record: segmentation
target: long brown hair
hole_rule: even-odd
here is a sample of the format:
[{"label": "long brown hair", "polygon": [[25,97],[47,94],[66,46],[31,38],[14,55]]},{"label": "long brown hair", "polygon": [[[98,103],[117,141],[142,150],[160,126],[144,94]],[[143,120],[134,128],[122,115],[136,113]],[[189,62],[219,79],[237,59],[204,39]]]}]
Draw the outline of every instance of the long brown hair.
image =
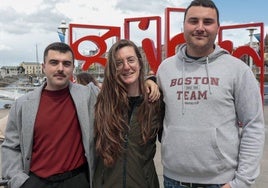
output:
[{"label": "long brown hair", "polygon": [[109,50],[107,63],[104,72],[104,79],[100,93],[99,93],[95,107],[95,116],[96,150],[98,154],[102,157],[105,165],[108,166],[112,166],[121,154],[123,150],[123,145],[125,141],[125,135],[129,128],[128,125],[128,115],[129,103],[126,88],[124,84],[119,78],[119,74],[117,70],[115,57],[118,50],[127,46],[133,47],[138,58],[140,66],[139,85],[143,100],[138,111],[137,120],[141,127],[141,132],[143,144],[145,144],[150,138],[155,137],[157,133],[157,129],[152,130],[152,116],[156,114],[160,107],[155,106],[160,103],[150,103],[148,100],[148,96],[145,90],[144,79],[144,67],[141,54],[137,46],[131,41],[123,39],[116,42]]}]

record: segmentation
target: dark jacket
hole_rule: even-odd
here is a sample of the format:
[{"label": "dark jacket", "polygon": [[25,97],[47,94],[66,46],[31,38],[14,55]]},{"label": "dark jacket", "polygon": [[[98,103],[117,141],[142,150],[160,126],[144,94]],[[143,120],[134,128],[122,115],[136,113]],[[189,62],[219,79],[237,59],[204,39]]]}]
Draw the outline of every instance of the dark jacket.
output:
[{"label": "dark jacket", "polygon": [[[96,166],[96,170],[93,181],[93,188],[155,188],[159,188],[159,183],[153,159],[155,155],[156,151],[156,137],[148,141],[145,145],[141,145],[142,141],[141,132],[141,128],[137,121],[137,113],[139,106],[140,101],[135,101],[131,113],[130,111],[129,128],[130,126],[127,136],[127,140],[125,144],[125,150],[114,166],[110,168],[105,167],[101,158],[99,158]],[[158,128],[162,127],[162,123],[159,114],[155,114],[153,122],[152,129]]]}]

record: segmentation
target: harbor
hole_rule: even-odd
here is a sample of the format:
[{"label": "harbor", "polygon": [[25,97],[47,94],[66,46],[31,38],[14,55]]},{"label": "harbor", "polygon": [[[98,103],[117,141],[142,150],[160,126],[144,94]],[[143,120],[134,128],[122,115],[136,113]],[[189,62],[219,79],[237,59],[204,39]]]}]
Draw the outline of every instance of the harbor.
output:
[{"label": "harbor", "polygon": [[31,82],[31,80],[25,76],[26,77],[19,77],[13,76],[15,77],[8,77],[0,79],[0,109],[6,109],[10,108],[11,104],[18,98],[28,92],[41,85],[43,81],[43,79],[39,79],[41,80],[37,82]]}]

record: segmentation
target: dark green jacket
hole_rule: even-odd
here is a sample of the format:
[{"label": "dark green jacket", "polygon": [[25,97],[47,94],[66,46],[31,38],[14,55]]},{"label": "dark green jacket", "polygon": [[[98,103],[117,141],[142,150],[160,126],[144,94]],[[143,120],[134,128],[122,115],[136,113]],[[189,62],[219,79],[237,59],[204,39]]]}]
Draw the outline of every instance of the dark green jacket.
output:
[{"label": "dark green jacket", "polygon": [[[115,165],[111,168],[104,167],[103,162],[101,158],[98,159],[96,167],[96,170],[93,181],[93,188],[159,188],[159,183],[153,159],[155,155],[156,151],[156,137],[147,142],[146,145],[139,145],[142,141],[140,125],[137,122],[136,116],[138,109],[138,104],[136,103],[131,114],[130,119],[129,129],[127,141],[125,145],[126,152],[122,154],[121,158],[118,159]],[[155,114],[154,120],[152,125],[153,129],[162,126],[161,118],[159,114]]]}]

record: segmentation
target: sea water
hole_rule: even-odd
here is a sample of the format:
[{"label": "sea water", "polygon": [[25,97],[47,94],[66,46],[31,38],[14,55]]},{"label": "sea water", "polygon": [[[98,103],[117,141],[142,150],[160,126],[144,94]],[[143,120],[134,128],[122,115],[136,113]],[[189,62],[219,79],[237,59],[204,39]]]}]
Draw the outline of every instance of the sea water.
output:
[{"label": "sea water", "polygon": [[0,109],[4,109],[5,107],[3,106],[8,105],[12,105],[14,103],[15,99],[25,94],[26,92],[27,91],[23,91],[16,89],[11,89],[13,90],[5,89],[1,88],[0,91]]},{"label": "sea water", "polygon": [[4,105],[9,104],[13,104],[14,102],[14,100],[2,98],[0,98],[0,109],[5,109]]}]

